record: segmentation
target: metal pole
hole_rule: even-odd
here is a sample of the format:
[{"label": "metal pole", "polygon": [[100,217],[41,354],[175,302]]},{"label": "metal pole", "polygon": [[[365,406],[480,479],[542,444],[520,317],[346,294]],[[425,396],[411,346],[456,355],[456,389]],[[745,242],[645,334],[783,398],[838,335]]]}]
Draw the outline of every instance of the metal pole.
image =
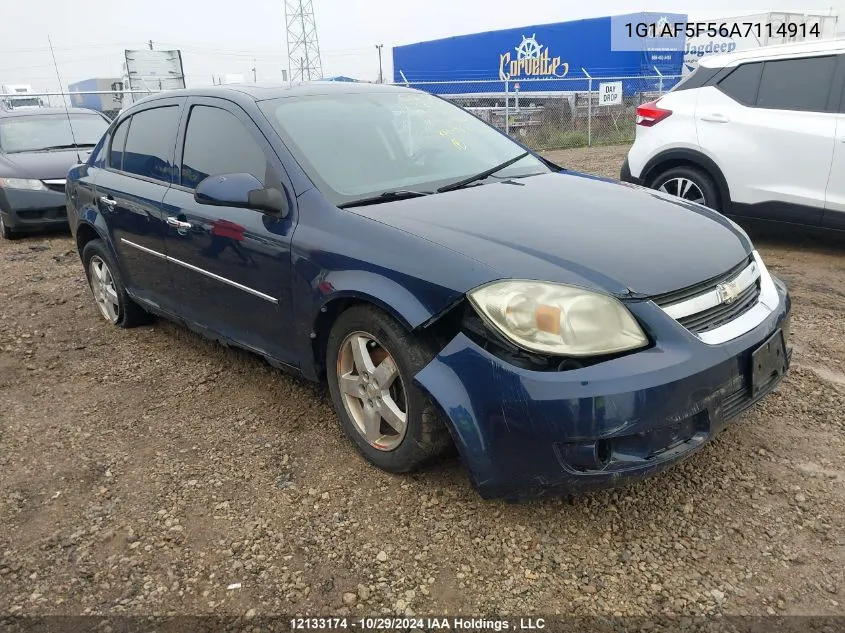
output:
[{"label": "metal pole", "polygon": [[505,80],[505,131],[509,136],[509,84],[508,80]]},{"label": "metal pole", "polygon": [[657,73],[659,77],[658,91],[660,96],[662,96],[663,92],[663,75],[657,67],[655,65],[654,69]]},{"label": "metal pole", "polygon": [[379,73],[378,77],[379,77],[378,83],[383,83],[382,57],[382,50],[383,44],[378,44],[374,46],[378,49],[379,63]]},{"label": "metal pole", "polygon": [[588,81],[588,146],[591,146],[592,108],[592,78],[590,77]]},{"label": "metal pole", "polygon": [[[588,77],[588,146],[591,146],[591,135],[592,113],[592,78],[590,74],[582,67],[581,69],[584,75]],[[576,94],[576,104],[577,102],[577,92]]]}]

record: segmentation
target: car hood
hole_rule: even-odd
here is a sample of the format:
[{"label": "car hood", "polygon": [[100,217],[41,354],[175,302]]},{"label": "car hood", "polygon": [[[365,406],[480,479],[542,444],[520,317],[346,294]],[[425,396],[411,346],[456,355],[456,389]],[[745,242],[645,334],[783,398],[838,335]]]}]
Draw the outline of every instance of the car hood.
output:
[{"label": "car hood", "polygon": [[[0,176],[31,178],[36,179],[65,179],[69,170],[78,163],[77,150],[58,150],[56,151],[32,152],[25,152],[5,154],[0,154]],[[79,149],[79,157],[84,160],[87,156],[89,149]]]},{"label": "car hood", "polygon": [[567,171],[504,182],[349,210],[461,253],[491,268],[499,278],[535,279],[572,284],[601,290],[620,296],[648,296],[678,290],[724,273],[746,258],[753,248],[744,232],[717,212],[644,188]]}]

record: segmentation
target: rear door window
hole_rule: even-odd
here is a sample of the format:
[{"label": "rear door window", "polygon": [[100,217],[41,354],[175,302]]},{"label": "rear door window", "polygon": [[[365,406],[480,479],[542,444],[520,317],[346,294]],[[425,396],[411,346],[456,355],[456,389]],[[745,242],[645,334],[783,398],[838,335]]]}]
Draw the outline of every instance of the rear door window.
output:
[{"label": "rear door window", "polygon": [[718,86],[721,91],[739,103],[748,106],[754,106],[756,102],[762,68],[763,64],[759,62],[755,63],[749,63],[738,66],[728,75],[719,82]]},{"label": "rear door window", "polygon": [[836,56],[770,61],[765,62],[756,105],[760,108],[800,111],[826,112],[828,108],[828,100],[836,64]]},{"label": "rear door window", "polygon": [[129,117],[118,125],[112,137],[108,158],[108,166],[114,169],[123,170],[123,154],[128,131],[130,125],[131,117]]},{"label": "rear door window", "polygon": [[133,115],[127,136],[123,161],[123,171],[171,184],[173,175],[174,153],[180,110],[178,106],[164,106],[139,112]]}]

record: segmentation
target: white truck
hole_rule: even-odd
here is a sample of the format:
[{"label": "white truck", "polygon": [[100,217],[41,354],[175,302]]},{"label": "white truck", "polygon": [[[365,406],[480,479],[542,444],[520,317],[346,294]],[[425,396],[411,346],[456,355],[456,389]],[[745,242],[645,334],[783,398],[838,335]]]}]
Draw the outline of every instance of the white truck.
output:
[{"label": "white truck", "polygon": [[42,99],[33,95],[33,90],[31,85],[25,84],[4,84],[0,86],[0,104],[7,109],[20,109],[43,108],[45,105]]}]

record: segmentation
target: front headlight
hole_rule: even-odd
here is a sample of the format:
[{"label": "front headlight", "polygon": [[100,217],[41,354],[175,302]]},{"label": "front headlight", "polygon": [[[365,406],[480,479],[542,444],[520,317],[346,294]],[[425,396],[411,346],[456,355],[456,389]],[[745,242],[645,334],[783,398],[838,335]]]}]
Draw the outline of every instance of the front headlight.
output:
[{"label": "front headlight", "polygon": [[572,286],[548,282],[507,280],[490,283],[468,293],[469,300],[484,319],[517,345],[529,351],[558,355],[583,357],[610,354],[647,346],[648,340],[637,322],[621,302],[613,297]]},{"label": "front headlight", "polygon": [[42,181],[34,179],[8,178],[0,178],[0,187],[4,188],[8,188],[28,190],[46,190],[47,188]]}]

